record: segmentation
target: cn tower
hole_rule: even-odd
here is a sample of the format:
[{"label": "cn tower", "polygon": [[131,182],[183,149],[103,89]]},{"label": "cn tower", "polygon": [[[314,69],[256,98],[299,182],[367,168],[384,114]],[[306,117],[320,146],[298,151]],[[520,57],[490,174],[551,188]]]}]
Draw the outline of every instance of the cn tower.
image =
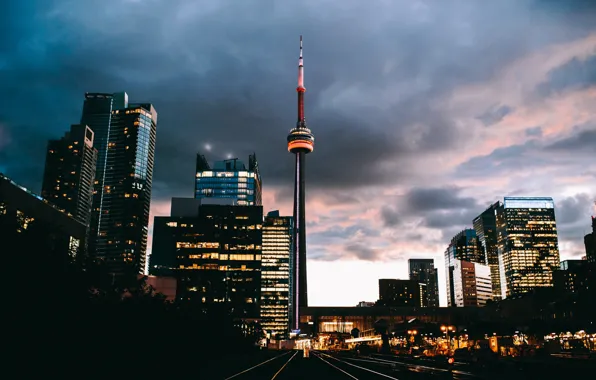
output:
[{"label": "cn tower", "polygon": [[298,67],[298,85],[296,90],[298,97],[298,114],[296,127],[291,130],[287,138],[288,151],[295,155],[295,166],[294,205],[293,214],[294,220],[293,243],[293,261],[292,280],[293,286],[291,298],[292,302],[290,321],[290,325],[293,330],[298,330],[300,325],[300,307],[308,306],[307,289],[306,250],[305,195],[305,156],[314,150],[314,137],[311,131],[307,128],[304,111],[304,94],[306,90],[304,86],[304,76],[302,42],[302,36],[300,36],[300,53]]}]

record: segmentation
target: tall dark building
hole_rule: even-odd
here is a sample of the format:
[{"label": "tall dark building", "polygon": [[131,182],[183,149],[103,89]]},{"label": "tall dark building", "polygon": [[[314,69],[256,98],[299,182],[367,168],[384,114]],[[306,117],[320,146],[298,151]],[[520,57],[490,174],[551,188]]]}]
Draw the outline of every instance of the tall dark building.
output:
[{"label": "tall dark building", "polygon": [[60,140],[50,140],[48,144],[41,196],[73,216],[85,225],[89,225],[91,213],[93,196],[93,188],[96,168],[97,150],[93,147],[94,133],[90,128],[84,125],[72,125],[69,131]]},{"label": "tall dark building", "polygon": [[446,278],[447,302],[448,306],[455,306],[455,301],[456,297],[454,283],[454,272],[455,260],[461,260],[475,263],[484,264],[486,261],[483,252],[479,243],[478,238],[474,229],[465,229],[453,237],[448,247],[445,252]]},{"label": "tall dark building", "polygon": [[52,264],[65,263],[83,253],[83,248],[85,244],[86,226],[63,210],[37,195],[20,186],[0,173],[0,231],[2,238],[2,248],[8,259],[17,259],[36,260],[29,255],[35,254],[55,260]]},{"label": "tall dark building", "polygon": [[496,217],[497,227],[497,238],[502,298],[523,294],[541,287],[553,287],[553,271],[558,269],[560,260],[559,256],[558,239],[555,215],[554,202],[552,198],[528,197],[505,197],[503,206],[498,208]]},{"label": "tall dark building", "polygon": [[592,217],[592,233],[585,235],[584,240],[587,261],[591,263],[596,263],[596,217]]},{"label": "tall dark building", "polygon": [[98,232],[95,250],[95,255],[105,261],[112,273],[121,274],[144,273],[145,267],[154,157],[156,138],[157,114],[152,104],[131,104],[128,108],[113,110],[112,113],[103,181],[103,193],[101,202]]},{"label": "tall dark building", "polygon": [[200,200],[194,200],[197,207],[183,209],[172,205],[172,210],[184,210],[184,213],[174,213],[169,217],[154,217],[154,225],[153,248],[151,258],[150,273],[157,275],[173,275],[178,279],[177,300],[181,302],[189,302],[201,306],[207,312],[223,307],[234,316],[240,318],[258,318],[260,311],[262,238],[263,217],[262,206],[243,206],[219,204],[205,204],[198,206]]},{"label": "tall dark building", "polygon": [[499,261],[497,243],[496,213],[498,208],[501,207],[501,202],[497,202],[493,204],[477,217],[473,220],[473,225],[480,243],[480,245],[486,259],[486,264],[490,267],[493,296],[493,300],[501,300],[501,293],[499,269]]},{"label": "tall dark building", "polygon": [[262,205],[262,183],[256,154],[249,155],[249,164],[247,168],[243,161],[236,158],[220,161],[215,161],[213,166],[210,166],[204,155],[197,154],[196,167],[195,190],[195,199],[216,198],[228,198],[237,199],[236,204],[241,205]]},{"label": "tall dark building", "polygon": [[388,279],[379,279],[379,298],[378,305],[381,306],[395,307],[410,306],[422,306],[423,300],[424,299],[423,290],[426,286],[414,280]]},{"label": "tall dark building", "polygon": [[[572,293],[582,296],[589,296],[595,294],[596,290],[596,265],[585,260],[566,260],[561,262],[560,267],[558,270],[553,271],[553,285],[558,293],[568,294]],[[591,302],[594,298],[590,298]]]},{"label": "tall dark building", "polygon": [[426,287],[425,295],[422,306],[427,307],[439,307],[438,276],[437,270],[434,266],[434,259],[408,259],[409,267],[409,279],[414,280],[420,283],[424,283]]},{"label": "tall dark building", "polygon": [[123,91],[122,93],[85,93],[85,99],[80,124],[89,126],[94,134],[94,146],[97,150],[96,170],[94,181],[94,190],[93,203],[89,229],[90,233],[88,244],[90,252],[96,254],[96,245],[100,221],[102,214],[101,209],[103,197],[104,183],[104,176],[106,167],[107,151],[112,115],[112,111],[118,109],[123,109],[128,107],[128,95]]},{"label": "tall dark building", "polygon": [[314,150],[314,136],[310,130],[306,125],[304,110],[304,94],[306,90],[304,86],[302,47],[302,35],[300,38],[300,52],[298,70],[298,84],[297,88],[298,98],[298,119],[296,127],[291,130],[287,138],[288,146],[288,151],[295,155],[295,171],[294,202],[293,215],[295,223],[294,228],[293,245],[293,251],[295,256],[293,272],[294,276],[293,283],[292,306],[292,328],[296,330],[299,329],[300,320],[299,313],[300,307],[304,307],[308,306],[307,288],[306,247],[305,195],[305,156]]},{"label": "tall dark building", "polygon": [[273,211],[268,213],[264,220],[263,231],[261,285],[261,327],[271,335],[289,332],[290,280],[290,264],[292,244],[291,244],[293,225],[292,217],[279,215],[279,211]]}]

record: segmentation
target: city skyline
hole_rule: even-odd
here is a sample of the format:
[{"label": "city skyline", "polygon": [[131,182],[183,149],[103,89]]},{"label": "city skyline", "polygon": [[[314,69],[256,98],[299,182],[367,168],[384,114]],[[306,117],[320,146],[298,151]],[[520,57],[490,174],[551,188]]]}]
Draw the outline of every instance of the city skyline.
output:
[{"label": "city skyline", "polygon": [[[183,20],[158,38],[145,24],[137,29],[154,37],[155,51],[172,53],[151,59],[135,57],[137,35],[120,28],[133,27],[117,21],[134,10],[125,8],[119,16],[101,11],[90,21],[84,4],[55,3],[40,5],[27,21],[48,27],[40,34],[33,28],[21,31],[22,48],[10,50],[0,65],[6,109],[0,115],[0,171],[35,192],[40,192],[46,141],[58,137],[80,117],[81,96],[87,91],[127,91],[133,98],[150,100],[160,112],[151,215],[168,215],[170,197],[191,196],[189,178],[193,175],[196,151],[206,150],[222,159],[257,153],[263,178],[263,204],[266,211],[278,209],[282,215],[292,215],[292,160],[281,145],[293,118],[295,102],[291,72],[295,66],[295,37],[302,33],[309,42],[309,121],[316,126],[319,147],[309,160],[307,205],[310,305],[349,305],[374,300],[379,278],[408,278],[407,258],[433,258],[440,274],[439,291],[444,306],[445,284],[442,255],[451,237],[464,228],[472,228],[473,218],[504,196],[552,196],[555,200],[562,260],[584,256],[583,236],[589,232],[596,177],[592,155],[596,137],[596,118],[592,111],[596,93],[594,70],[596,39],[593,8],[560,9],[552,3],[537,10],[531,2],[505,2],[483,6],[427,6],[385,5],[376,10],[355,4],[348,23],[334,15],[335,5],[320,6],[318,17],[308,5],[300,10],[280,7],[297,16],[281,33],[262,33],[247,41],[246,34],[258,33],[250,19],[265,11],[264,25],[276,29],[288,20],[267,10],[215,5],[205,10],[184,1],[187,18],[159,5],[141,10],[161,25],[179,16]],[[219,26],[208,23],[195,30],[203,17],[213,17],[213,13],[227,17],[221,23],[233,23],[237,27],[220,41],[195,36],[218,35]],[[72,37],[58,38],[62,30],[74,29],[86,45]],[[395,14],[391,22],[403,29],[392,28],[382,13]],[[376,23],[387,28],[383,35],[369,28]],[[501,35],[501,19],[507,18],[507,31]],[[353,281],[353,272],[359,272],[360,281]],[[33,102],[37,112],[25,111]],[[99,25],[113,25],[109,32]],[[20,91],[8,94],[15,85]]]}]

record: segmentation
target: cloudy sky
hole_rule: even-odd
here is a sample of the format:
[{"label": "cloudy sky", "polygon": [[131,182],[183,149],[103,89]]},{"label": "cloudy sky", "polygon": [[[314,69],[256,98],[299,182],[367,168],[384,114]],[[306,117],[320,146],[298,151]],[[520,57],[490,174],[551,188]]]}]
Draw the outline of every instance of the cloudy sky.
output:
[{"label": "cloudy sky", "polygon": [[265,211],[276,209],[291,214],[293,158],[286,150],[286,134],[295,125],[298,36],[304,34],[307,121],[316,138],[316,146],[307,163],[307,207],[310,304],[315,305],[353,305],[362,300],[376,301],[378,278],[406,278],[408,257],[433,257],[441,273],[441,296],[444,304],[443,253],[451,237],[491,203],[506,196],[552,196],[555,200],[562,258],[577,258],[583,254],[583,234],[587,232],[596,186],[596,7],[593,1],[517,0],[484,1],[460,0],[309,0],[285,2],[270,0],[31,0],[2,2],[0,10],[0,171],[35,191],[40,191],[46,140],[57,137],[79,120],[84,92],[128,92],[131,102],[153,102],[159,115],[152,215],[168,215],[170,197],[192,196],[195,153],[204,152],[212,161],[230,155],[244,158],[256,151],[263,176]]}]

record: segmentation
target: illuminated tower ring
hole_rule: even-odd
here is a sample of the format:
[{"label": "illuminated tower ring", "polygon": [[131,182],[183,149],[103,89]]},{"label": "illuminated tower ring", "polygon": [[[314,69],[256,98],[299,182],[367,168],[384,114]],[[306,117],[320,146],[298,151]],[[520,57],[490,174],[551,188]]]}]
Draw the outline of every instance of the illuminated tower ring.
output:
[{"label": "illuminated tower ring", "polygon": [[303,127],[298,127],[291,130],[287,138],[288,144],[288,151],[292,153],[298,153],[302,152],[307,154],[313,151],[314,147],[314,137],[312,133],[309,128]]}]

